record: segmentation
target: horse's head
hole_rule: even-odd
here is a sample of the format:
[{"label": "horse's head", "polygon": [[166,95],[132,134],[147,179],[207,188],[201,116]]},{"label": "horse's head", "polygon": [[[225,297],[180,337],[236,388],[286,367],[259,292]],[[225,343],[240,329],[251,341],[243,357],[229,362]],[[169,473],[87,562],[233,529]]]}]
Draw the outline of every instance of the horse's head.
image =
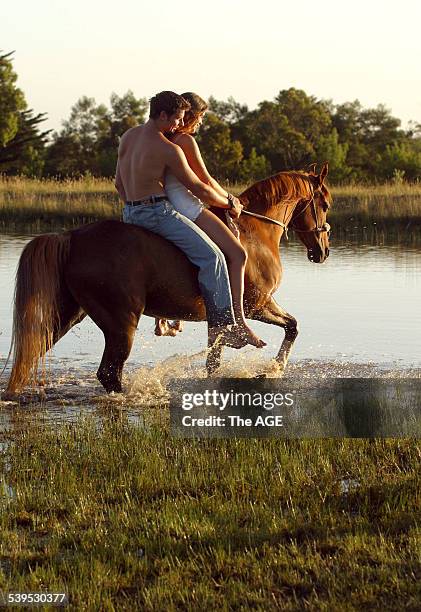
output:
[{"label": "horse's head", "polygon": [[295,230],[301,240],[306,247],[309,260],[316,263],[323,263],[329,255],[329,239],[330,227],[326,220],[327,213],[331,203],[331,199],[330,192],[324,184],[328,171],[328,164],[324,163],[320,176],[312,172],[307,175],[312,187],[311,192],[311,197],[300,201],[295,208],[289,227]]}]

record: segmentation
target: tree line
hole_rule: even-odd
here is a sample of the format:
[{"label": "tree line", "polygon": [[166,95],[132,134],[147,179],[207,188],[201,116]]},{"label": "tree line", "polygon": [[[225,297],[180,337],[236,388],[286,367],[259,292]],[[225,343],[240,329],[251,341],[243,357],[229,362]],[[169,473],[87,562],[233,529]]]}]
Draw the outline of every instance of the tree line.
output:
[{"label": "tree line", "polygon": [[[311,163],[329,160],[331,181],[343,183],[361,181],[375,182],[408,180],[417,181],[421,179],[421,125],[412,121],[406,130],[384,105],[380,104],[375,108],[363,108],[358,100],[337,105],[330,100],[319,99],[298,89],[290,88],[280,91],[273,101],[264,100],[253,110],[231,98],[226,101],[209,98],[209,109],[197,138],[204,158],[211,173],[219,180],[233,182],[250,182],[283,170],[304,168]],[[28,107],[23,93],[16,85],[17,76],[12,67],[12,53],[0,55],[0,173],[8,175],[19,174],[34,177],[55,177],[62,178],[86,175],[109,177],[114,175],[119,138],[127,129],[146,120],[149,100],[137,97],[130,91],[122,96],[111,94],[110,105],[97,105],[94,99],[84,96],[75,103],[59,131],[42,131],[41,125],[46,119],[45,113],[36,114]]]}]

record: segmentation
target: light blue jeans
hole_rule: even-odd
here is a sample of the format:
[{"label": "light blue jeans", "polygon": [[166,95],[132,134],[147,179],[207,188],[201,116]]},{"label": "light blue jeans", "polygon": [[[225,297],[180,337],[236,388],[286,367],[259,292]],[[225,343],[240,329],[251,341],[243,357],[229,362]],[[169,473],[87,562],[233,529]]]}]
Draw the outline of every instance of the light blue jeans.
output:
[{"label": "light blue jeans", "polygon": [[199,286],[205,303],[208,323],[210,327],[232,324],[235,322],[232,305],[232,300],[228,270],[224,255],[217,245],[197,225],[175,210],[169,202],[164,201],[153,204],[133,206],[126,204],[123,211],[123,222],[135,224],[160,235],[169,240],[182,250],[191,262],[199,268],[198,277]]}]

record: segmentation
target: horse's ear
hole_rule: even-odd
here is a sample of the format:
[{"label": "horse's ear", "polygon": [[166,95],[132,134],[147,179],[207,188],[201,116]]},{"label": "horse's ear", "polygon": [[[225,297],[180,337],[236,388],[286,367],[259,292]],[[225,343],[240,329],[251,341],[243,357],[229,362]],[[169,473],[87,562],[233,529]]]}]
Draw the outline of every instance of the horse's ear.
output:
[{"label": "horse's ear", "polygon": [[319,180],[320,186],[323,185],[325,179],[328,173],[328,162],[325,162],[323,165],[319,178]]},{"label": "horse's ear", "polygon": [[313,163],[308,165],[308,173],[316,175],[316,170],[317,164],[315,163]]}]

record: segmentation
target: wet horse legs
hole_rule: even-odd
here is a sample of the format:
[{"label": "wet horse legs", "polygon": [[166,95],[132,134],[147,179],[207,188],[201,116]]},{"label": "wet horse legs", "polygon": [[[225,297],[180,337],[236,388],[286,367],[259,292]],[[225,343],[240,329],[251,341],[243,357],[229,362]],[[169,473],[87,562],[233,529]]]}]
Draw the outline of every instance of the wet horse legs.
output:
[{"label": "wet horse legs", "polygon": [[269,302],[257,312],[253,313],[252,318],[266,323],[276,325],[285,328],[285,336],[275,360],[279,365],[282,371],[284,370],[287,364],[291,349],[298,334],[298,328],[296,319],[291,315],[285,311],[272,298]]},{"label": "wet horse legs", "polygon": [[208,348],[206,362],[206,368],[209,377],[211,375],[220,367],[223,345],[220,341],[214,342],[208,339]]}]

